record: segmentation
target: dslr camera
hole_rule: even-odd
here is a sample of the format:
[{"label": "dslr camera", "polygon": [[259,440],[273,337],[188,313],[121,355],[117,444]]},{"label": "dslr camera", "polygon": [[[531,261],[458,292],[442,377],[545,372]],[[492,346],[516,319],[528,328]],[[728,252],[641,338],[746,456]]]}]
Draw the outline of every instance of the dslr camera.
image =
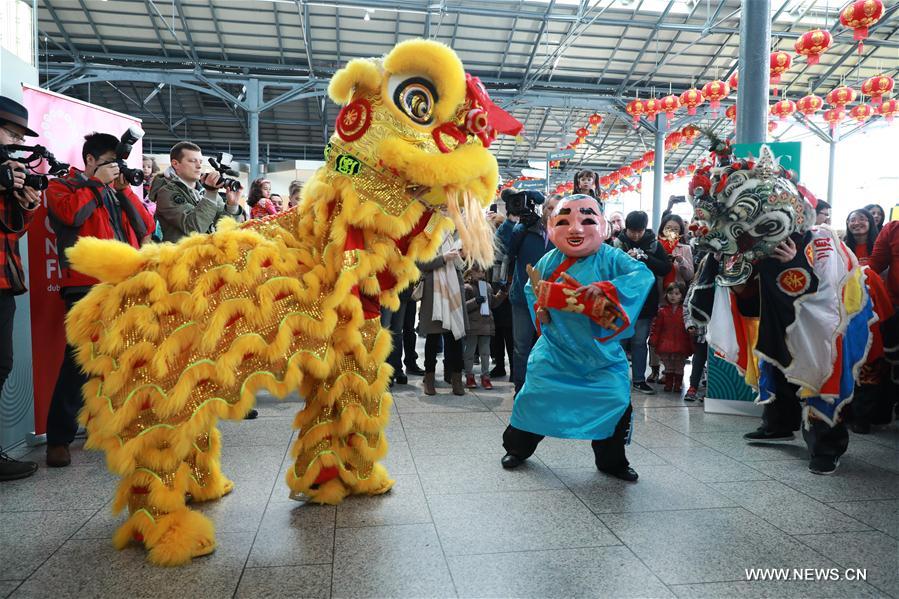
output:
[{"label": "dslr camera", "polygon": [[228,153],[218,153],[209,158],[209,162],[212,167],[222,177],[219,181],[221,188],[234,192],[242,189],[242,184],[236,179],[227,177],[236,177],[240,174],[231,168],[233,156]]},{"label": "dslr camera", "polygon": [[120,173],[127,182],[133,186],[138,186],[144,184],[144,174],[142,169],[133,169],[128,167],[125,161],[129,158],[133,145],[144,136],[144,131],[133,125],[123,134],[116,148],[116,158],[115,163],[118,165]]},{"label": "dslr camera", "polygon": [[508,215],[519,217],[519,222],[528,228],[538,222],[540,218],[536,211],[536,205],[542,205],[545,200],[544,195],[537,191],[528,190],[526,191],[515,191],[511,189],[502,190],[501,197],[506,206],[506,211]]},{"label": "dslr camera", "polygon": [[[40,162],[46,160],[48,167],[48,174],[52,176],[61,176],[68,171],[69,165],[56,160],[53,154],[44,147],[39,145],[31,146],[13,144],[0,146],[0,184],[8,190],[12,190],[14,186],[14,173],[12,167],[3,163],[12,160],[27,167],[24,185],[38,191],[46,190],[49,184],[47,175],[33,172]],[[30,153],[29,155],[21,157],[21,153]]]}]

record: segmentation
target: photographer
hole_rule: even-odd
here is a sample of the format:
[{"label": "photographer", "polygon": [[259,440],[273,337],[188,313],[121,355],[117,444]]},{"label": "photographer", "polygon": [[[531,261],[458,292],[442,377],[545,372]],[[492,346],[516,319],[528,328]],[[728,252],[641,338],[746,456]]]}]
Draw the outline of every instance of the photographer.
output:
[{"label": "photographer", "polygon": [[171,169],[164,178],[156,177],[149,197],[157,206],[156,217],[162,227],[163,241],[175,242],[192,233],[212,233],[219,219],[228,216],[240,222],[247,220],[240,204],[240,189],[225,191],[224,202],[218,194],[224,185],[224,177],[215,171],[202,174],[203,158],[200,147],[190,142],[179,142],[170,151]]},{"label": "photographer", "polygon": [[[82,299],[97,281],[69,268],[66,251],[82,237],[116,240],[138,248],[148,240],[155,227],[153,219],[120,171],[115,151],[120,142],[115,136],[103,133],[85,135],[82,152],[85,168],[83,172],[71,167],[66,177],[51,180],[46,193],[49,221],[56,235],[62,270],[61,296],[68,312],[76,302]],[[74,360],[75,348],[67,345],[52,399],[47,421],[47,465],[53,467],[69,466],[71,460],[69,448],[77,430],[76,415],[81,406],[81,386],[88,381]]]},{"label": "photographer", "polygon": [[525,381],[527,360],[536,338],[536,329],[533,323],[524,290],[528,277],[526,270],[527,265],[535,265],[544,255],[555,247],[547,236],[546,227],[547,218],[561,197],[557,195],[552,196],[543,206],[542,217],[538,217],[531,206],[521,215],[513,214],[520,211],[515,208],[510,209],[510,205],[516,201],[519,192],[513,189],[503,190],[502,197],[507,207],[507,212],[512,216],[517,216],[522,222],[514,223],[510,217],[497,229],[497,236],[506,250],[507,257],[514,269],[509,298],[512,308],[513,331],[514,339],[513,381],[516,392],[520,390]]},{"label": "photographer", "polygon": [[[647,229],[649,216],[643,211],[635,211],[628,214],[625,220],[625,230],[620,232],[615,242],[615,246],[625,252],[633,258],[643,262],[657,278],[664,278],[672,269],[672,263],[651,229]],[[634,335],[628,342],[631,348],[633,389],[649,395],[655,394],[655,390],[646,383],[647,342],[651,323],[658,310],[659,304],[659,285],[653,285],[634,326]]]},{"label": "photographer", "polygon": [[[0,276],[0,391],[13,368],[13,328],[16,305],[14,296],[26,293],[25,276],[19,252],[19,238],[24,235],[33,218],[35,209],[40,203],[40,194],[34,189],[24,186],[25,176],[24,169],[20,163],[11,160],[4,163],[5,167],[11,168],[12,180],[9,188],[0,183],[0,263],[2,269]],[[0,145],[21,144],[26,136],[35,137],[36,133],[27,127],[28,113],[26,107],[0,95]],[[19,479],[32,475],[37,469],[35,462],[23,462],[11,459],[0,449],[0,481]]]}]

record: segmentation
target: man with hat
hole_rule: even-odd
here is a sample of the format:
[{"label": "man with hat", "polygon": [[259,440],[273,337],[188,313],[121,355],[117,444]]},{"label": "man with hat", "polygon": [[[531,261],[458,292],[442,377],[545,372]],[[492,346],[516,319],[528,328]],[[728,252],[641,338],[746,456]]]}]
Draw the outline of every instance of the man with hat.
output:
[{"label": "man with hat", "polygon": [[[35,210],[40,203],[40,194],[34,189],[24,186],[26,172],[23,165],[9,159],[0,166],[3,171],[0,175],[0,391],[11,372],[13,365],[13,328],[15,312],[15,296],[26,293],[25,276],[19,251],[19,239],[27,230],[33,218]],[[25,136],[36,138],[37,134],[27,127],[28,113],[25,107],[7,97],[0,96],[0,146],[23,144]],[[12,480],[32,475],[37,469],[37,463],[12,460],[0,447],[0,481]]]}]

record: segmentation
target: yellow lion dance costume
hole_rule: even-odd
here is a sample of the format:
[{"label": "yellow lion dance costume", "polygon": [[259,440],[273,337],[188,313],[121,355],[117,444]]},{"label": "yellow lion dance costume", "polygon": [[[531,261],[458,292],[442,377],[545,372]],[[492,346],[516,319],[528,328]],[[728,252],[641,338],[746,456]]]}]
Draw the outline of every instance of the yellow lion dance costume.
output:
[{"label": "yellow lion dance costume", "polygon": [[88,429],[87,447],[105,450],[110,469],[123,477],[115,495],[114,512],[128,507],[131,515],[113,536],[119,549],[134,540],[144,543],[152,563],[175,566],[215,550],[213,522],[188,508],[185,502],[219,499],[234,487],[219,469],[221,437],[215,426],[218,418],[241,419],[254,404],[256,391],[264,389],[280,397],[297,390],[307,401],[293,423],[300,432],[292,450],[295,462],[286,479],[291,490],[315,502],[338,503],[349,494],[381,494],[394,484],[378,461],[388,452],[384,432],[392,400],[388,392],[390,333],[380,328],[379,307],[398,308],[398,293],[420,276],[414,262],[432,258],[446,231],[455,225],[471,260],[492,263],[492,234],[480,209],[493,197],[498,177],[496,161],[486,148],[498,132],[517,133],[522,126],[492,103],[478,80],[467,75],[453,51],[433,41],[413,40],[398,45],[384,59],[354,60],[332,78],[329,96],[343,106],[326,152],[326,163],[307,184],[298,208],[242,227],[226,220],[212,235],[193,235],[176,244],[149,245],[137,250],[117,242],[85,238],[68,252],[73,267],[101,281],[67,317],[67,335],[88,375],[80,421]]}]

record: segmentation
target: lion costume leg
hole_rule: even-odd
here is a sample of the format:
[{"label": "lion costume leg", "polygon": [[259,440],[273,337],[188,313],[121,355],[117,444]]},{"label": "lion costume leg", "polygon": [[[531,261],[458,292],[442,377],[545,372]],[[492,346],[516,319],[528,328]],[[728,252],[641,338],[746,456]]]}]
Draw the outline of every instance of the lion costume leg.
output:
[{"label": "lion costume leg", "polygon": [[315,503],[337,504],[348,494],[379,494],[388,491],[394,483],[383,466],[376,462],[385,456],[388,448],[384,431],[388,421],[392,401],[387,389],[391,369],[384,363],[391,347],[390,333],[381,328],[379,319],[368,319],[358,329],[347,322],[335,331],[335,348],[339,353],[334,370],[328,380],[317,382],[305,395],[310,398],[302,411],[297,414],[294,426],[301,432],[291,451],[296,463],[287,473],[287,482],[294,495],[303,494]]}]

